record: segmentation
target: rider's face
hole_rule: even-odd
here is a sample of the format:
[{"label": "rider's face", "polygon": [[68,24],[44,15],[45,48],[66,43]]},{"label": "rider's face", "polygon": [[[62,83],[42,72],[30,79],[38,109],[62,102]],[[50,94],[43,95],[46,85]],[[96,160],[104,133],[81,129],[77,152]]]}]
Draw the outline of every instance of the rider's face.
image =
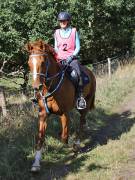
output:
[{"label": "rider's face", "polygon": [[66,20],[61,20],[63,21],[59,21],[60,25],[61,28],[65,29],[68,25],[68,21]]}]

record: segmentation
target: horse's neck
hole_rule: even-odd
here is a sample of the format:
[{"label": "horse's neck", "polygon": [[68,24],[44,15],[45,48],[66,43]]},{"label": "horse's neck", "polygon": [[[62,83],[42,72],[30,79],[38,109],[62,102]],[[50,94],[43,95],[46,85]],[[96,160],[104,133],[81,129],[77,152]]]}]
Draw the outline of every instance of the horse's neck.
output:
[{"label": "horse's neck", "polygon": [[[48,69],[47,74],[48,78],[51,77],[52,77],[52,80],[48,82],[50,83],[45,83],[44,86],[45,84],[44,89],[44,93],[45,95],[47,91],[48,93],[48,89],[50,91],[53,91],[49,88],[52,88],[54,90],[57,85],[59,81],[59,77],[56,77],[55,79],[55,75],[59,73],[60,72],[60,68],[58,64],[52,55],[48,55]],[[54,79],[53,77],[54,76]]]},{"label": "horse's neck", "polygon": [[48,64],[49,68],[48,66],[48,72],[50,75],[54,75],[60,71],[60,68],[58,64],[52,55],[49,55],[49,66]]}]

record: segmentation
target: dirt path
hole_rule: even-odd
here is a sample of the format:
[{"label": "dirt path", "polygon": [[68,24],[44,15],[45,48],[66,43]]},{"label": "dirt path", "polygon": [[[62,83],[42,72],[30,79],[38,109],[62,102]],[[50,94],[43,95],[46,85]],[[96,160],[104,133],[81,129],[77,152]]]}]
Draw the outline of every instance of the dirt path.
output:
[{"label": "dirt path", "polygon": [[[118,174],[117,172],[115,176],[113,179],[114,180],[135,180],[135,136],[132,140],[131,138],[131,143],[133,143],[132,149],[129,149],[129,158],[126,165],[125,163],[123,166],[124,167],[120,167],[122,168],[118,170]],[[130,117],[134,118],[135,116],[135,91],[132,93],[126,98],[125,99],[121,106],[116,109],[115,108],[115,112],[120,113],[118,114],[130,113]]]},{"label": "dirt path", "polygon": [[118,106],[116,110],[115,108],[115,112],[117,112],[122,113],[126,111],[131,111],[134,115],[135,111],[135,91],[134,91],[128,96],[127,96],[122,104],[118,109]]},{"label": "dirt path", "polygon": [[[73,159],[72,152],[70,156],[69,152],[67,156],[63,161],[64,162],[53,163],[53,162],[49,164],[46,162],[42,163],[42,170],[40,174],[36,177],[32,177],[31,180],[39,179],[42,180],[63,179],[69,179],[73,180],[77,179],[79,180],[79,171],[85,161],[87,161],[87,152],[89,152],[94,149],[98,144],[103,145],[107,144],[109,139],[118,140],[121,136],[122,134],[130,131],[130,130],[133,126],[135,122],[133,119],[134,119],[135,115],[135,91],[125,97],[124,102],[120,103],[120,105],[114,109],[112,111],[112,115],[104,115],[104,120],[106,125],[104,126],[98,131],[91,132],[90,135],[92,140],[82,148],[80,154],[82,154],[83,155],[78,158]],[[135,180],[135,146],[131,149],[129,149],[129,156],[127,164],[123,164],[122,167],[119,167],[113,177],[110,177],[111,180]],[[135,136],[132,140],[131,138],[132,143],[135,144]],[[77,175],[73,175],[73,172],[78,172],[78,177]],[[89,138],[89,133],[88,136]],[[69,175],[72,174],[71,176]]]}]

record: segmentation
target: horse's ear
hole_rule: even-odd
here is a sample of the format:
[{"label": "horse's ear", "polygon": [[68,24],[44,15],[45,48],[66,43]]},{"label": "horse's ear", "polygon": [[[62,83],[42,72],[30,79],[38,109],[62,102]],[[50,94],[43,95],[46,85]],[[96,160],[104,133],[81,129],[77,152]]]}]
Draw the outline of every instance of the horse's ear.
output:
[{"label": "horse's ear", "polygon": [[41,50],[44,50],[44,44],[45,44],[43,40],[41,39],[39,39],[38,42],[39,46]]},{"label": "horse's ear", "polygon": [[25,46],[26,51],[29,52],[33,49],[33,45],[32,47],[31,43],[27,43]]}]

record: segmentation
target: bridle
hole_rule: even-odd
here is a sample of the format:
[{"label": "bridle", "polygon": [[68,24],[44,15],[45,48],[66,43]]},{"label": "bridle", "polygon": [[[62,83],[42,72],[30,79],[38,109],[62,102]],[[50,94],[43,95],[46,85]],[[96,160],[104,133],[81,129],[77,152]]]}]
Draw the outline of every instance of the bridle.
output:
[{"label": "bridle", "polygon": [[[45,56],[47,56],[47,69],[48,67],[48,61],[49,63],[48,58],[48,54],[47,53],[43,53],[41,54],[31,54],[28,56],[32,57]],[[44,76],[46,79],[47,74],[41,73],[31,73],[29,74],[35,75],[35,74],[40,76]],[[48,72],[48,69],[47,70]]]},{"label": "bridle", "polygon": [[[57,77],[59,77],[62,73],[66,71],[67,67],[66,65],[65,68],[64,68],[59,72],[54,75],[49,77],[48,75],[49,65],[50,65],[49,62],[48,54],[46,53],[42,53],[44,54],[31,54],[30,57],[44,56],[46,56],[46,73],[45,74],[43,73],[37,73],[35,74],[41,76],[42,76],[47,80],[45,81],[49,81]],[[33,75],[36,73],[31,73],[29,73]]]},{"label": "bridle", "polygon": [[[50,82],[54,80],[54,78],[59,78],[58,84],[56,86],[50,93],[49,91],[44,95],[43,96],[43,92],[38,89],[34,88],[34,98],[33,96],[32,100],[33,98],[36,103],[37,101],[36,93],[39,92],[42,99],[43,100],[46,111],[49,115],[50,112],[49,109],[47,105],[47,98],[48,98],[54,94],[52,93],[54,93],[59,89],[62,84],[65,74],[66,70],[67,70],[68,66],[66,66],[57,73],[51,76],[48,75],[48,74],[50,63],[47,52],[43,52],[45,53],[30,54],[30,57],[45,56],[46,56],[45,67],[46,65],[46,70],[45,74],[43,73],[31,73],[29,74],[35,75],[35,74],[40,76],[44,76],[42,77],[45,78],[46,83]],[[43,85],[42,83],[41,86]]]}]

